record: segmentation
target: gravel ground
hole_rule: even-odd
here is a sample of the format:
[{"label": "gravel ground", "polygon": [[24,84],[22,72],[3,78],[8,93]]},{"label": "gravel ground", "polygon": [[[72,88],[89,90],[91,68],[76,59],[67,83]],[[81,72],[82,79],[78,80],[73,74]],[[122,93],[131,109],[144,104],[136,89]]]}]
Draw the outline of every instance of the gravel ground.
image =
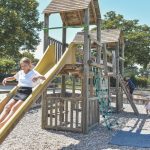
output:
[{"label": "gravel ground", "polygon": [[[89,134],[85,135],[77,133],[66,132],[56,131],[46,130],[42,130],[40,126],[41,122],[41,109],[40,108],[36,109],[33,109],[28,112],[6,139],[0,146],[0,150],[150,150],[150,148],[145,149],[130,147],[123,146],[121,147],[108,144],[113,134],[115,134],[116,130],[110,131],[101,124],[91,131],[90,132]],[[138,130],[142,133],[150,134],[150,117],[149,117],[143,113],[145,113],[144,107],[142,105],[138,105],[138,108],[141,114],[137,118],[132,112],[131,107],[127,104],[124,105],[125,110],[126,111],[119,114],[114,114],[112,115],[118,119],[119,125],[118,129],[120,129],[126,131],[132,130],[133,132]]]}]

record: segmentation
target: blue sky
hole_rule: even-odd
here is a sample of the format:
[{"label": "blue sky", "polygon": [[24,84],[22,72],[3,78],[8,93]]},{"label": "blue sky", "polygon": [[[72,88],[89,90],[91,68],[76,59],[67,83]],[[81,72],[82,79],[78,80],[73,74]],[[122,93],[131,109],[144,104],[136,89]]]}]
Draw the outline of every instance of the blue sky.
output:
[{"label": "blue sky", "polygon": [[[150,8],[150,0],[99,0],[100,7],[101,11],[102,18],[105,13],[109,11],[114,11],[117,13],[121,14],[127,19],[138,19],[140,24],[146,24],[150,26],[150,18],[149,14]],[[57,14],[50,16],[50,27],[57,27],[62,25],[61,19],[60,18],[58,14]],[[38,9],[40,13],[40,20],[43,21],[43,16],[42,12],[51,1],[52,0],[37,0],[39,3],[39,7]],[[37,49],[35,53],[35,57],[40,58],[41,58],[43,51],[43,31],[41,31],[40,34],[41,42]],[[67,29],[67,42],[70,43],[73,39],[76,33],[77,32],[81,30],[82,29]],[[51,30],[49,35],[61,41],[61,30]]]}]

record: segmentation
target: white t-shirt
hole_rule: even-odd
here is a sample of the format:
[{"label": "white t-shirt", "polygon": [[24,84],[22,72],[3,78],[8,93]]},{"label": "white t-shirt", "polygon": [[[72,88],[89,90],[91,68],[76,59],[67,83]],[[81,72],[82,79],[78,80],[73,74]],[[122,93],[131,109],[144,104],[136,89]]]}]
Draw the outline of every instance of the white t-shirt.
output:
[{"label": "white t-shirt", "polygon": [[30,70],[27,74],[23,72],[25,71],[21,70],[14,75],[15,78],[18,82],[18,86],[21,87],[32,87],[33,88],[34,87],[40,83],[40,80],[38,80],[34,82],[32,81],[33,77],[41,76],[38,72],[33,69],[34,70]]}]

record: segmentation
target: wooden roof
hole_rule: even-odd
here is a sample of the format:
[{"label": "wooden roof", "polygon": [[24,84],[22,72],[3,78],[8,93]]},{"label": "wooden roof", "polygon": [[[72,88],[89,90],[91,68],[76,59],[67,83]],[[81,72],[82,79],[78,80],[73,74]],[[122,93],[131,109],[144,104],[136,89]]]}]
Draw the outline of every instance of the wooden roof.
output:
[{"label": "wooden roof", "polygon": [[[101,33],[101,42],[102,44],[107,43],[114,43],[118,42],[118,40],[124,41],[123,40],[122,31],[118,29],[110,29],[108,30],[102,30]],[[83,44],[84,40],[84,33],[82,32],[78,32],[75,37],[73,41],[74,43],[79,44]],[[90,34],[92,37],[93,38],[96,40],[97,38],[97,31],[95,30],[91,31],[90,30]]]},{"label": "wooden roof", "polygon": [[96,24],[97,20],[97,18],[101,18],[100,11],[99,7],[98,0],[52,0],[51,2],[44,11],[45,14],[60,13],[63,22],[66,26],[77,25],[82,25],[83,23],[84,10],[89,7],[90,11],[90,24]]}]

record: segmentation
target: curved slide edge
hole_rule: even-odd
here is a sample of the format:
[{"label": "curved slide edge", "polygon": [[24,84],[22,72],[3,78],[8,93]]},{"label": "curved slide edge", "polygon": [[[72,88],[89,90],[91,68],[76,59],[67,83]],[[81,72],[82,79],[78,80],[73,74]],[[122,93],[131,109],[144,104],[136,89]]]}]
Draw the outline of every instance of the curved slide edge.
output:
[{"label": "curved slide edge", "polygon": [[[34,88],[32,93],[20,107],[8,121],[0,130],[0,143],[2,143],[7,136],[15,126],[18,122],[28,110],[31,106],[37,99],[38,98],[42,95],[43,91],[47,88],[48,85],[52,80],[60,71],[64,66],[66,64],[74,64],[76,63],[75,56],[75,50],[76,46],[74,44],[70,44],[69,47],[62,56],[60,60],[59,60],[57,64],[55,64],[52,68],[52,63],[50,66],[47,64],[49,68],[48,70],[45,66],[46,64],[44,58],[40,61],[44,61],[44,62],[39,62],[35,68],[40,73],[46,73],[44,74],[46,78],[46,80],[41,83],[41,84]],[[43,66],[44,67],[47,69],[47,73],[46,71],[44,72]],[[50,61],[50,58],[47,56],[43,55],[47,58],[49,58],[47,61]],[[53,50],[55,50],[54,47],[53,45]],[[50,54],[51,56],[51,53]],[[54,64],[54,61],[53,62]],[[44,65],[41,65],[42,64]]]}]

